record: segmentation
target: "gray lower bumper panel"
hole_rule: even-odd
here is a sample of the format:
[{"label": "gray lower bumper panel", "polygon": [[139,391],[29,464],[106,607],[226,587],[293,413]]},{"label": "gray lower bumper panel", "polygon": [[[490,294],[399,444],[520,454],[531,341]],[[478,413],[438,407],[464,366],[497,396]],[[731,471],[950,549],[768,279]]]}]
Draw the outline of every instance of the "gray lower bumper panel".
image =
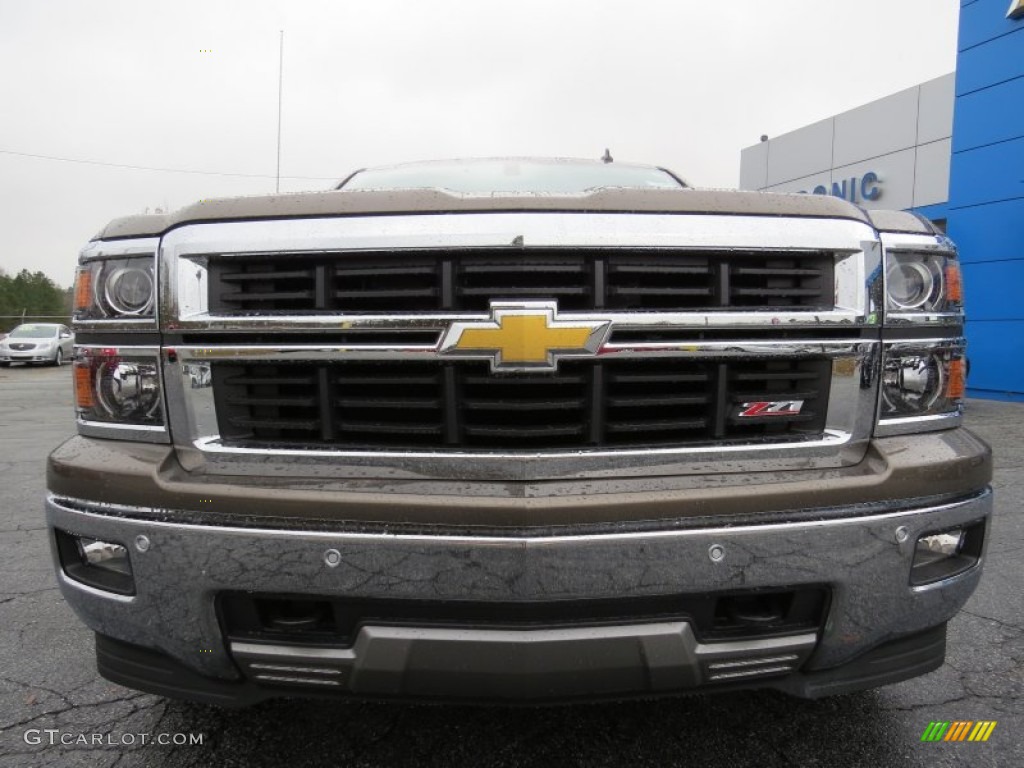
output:
[{"label": "gray lower bumper panel", "polygon": [[816,634],[703,644],[698,642],[687,622],[666,622],[641,625],[516,631],[372,626],[362,627],[352,648],[339,649],[233,642],[229,648],[249,679],[277,686],[344,690],[356,694],[417,697],[428,696],[503,699],[558,699],[589,695],[604,696],[626,693],[657,693],[695,687],[708,682],[749,680],[788,674],[798,669],[816,644]]},{"label": "gray lower bumper panel", "polygon": [[[75,581],[56,563],[62,593],[86,624],[103,636],[145,650],[220,686],[266,687],[274,695],[330,689],[357,695],[456,695],[495,699],[495,674],[501,679],[504,700],[640,694],[708,687],[772,685],[804,696],[846,690],[848,675],[812,690],[803,681],[843,668],[895,639],[913,636],[943,625],[959,611],[977,585],[984,557],[967,571],[920,587],[908,583],[917,536],[983,521],[991,515],[991,493],[922,506],[893,504],[892,511],[843,518],[774,524],[527,538],[372,534],[235,528],[175,523],[173,510],[156,520],[131,516],[133,511],[50,497],[46,507],[51,528],[127,546],[137,589],[134,595],[119,595]],[[697,641],[684,617],[578,626],[485,629],[366,622],[350,643],[319,649],[297,644],[280,649],[268,641],[228,641],[216,613],[219,594],[238,592],[316,596],[320,599],[405,599],[521,603],[719,593],[734,590],[795,589],[823,585],[831,591],[830,611],[815,644],[803,628],[772,645],[769,638]],[[865,667],[863,679],[904,680],[901,664],[919,674],[942,662],[941,647],[916,658],[887,660],[878,674]],[[117,665],[111,679],[128,680],[131,666]]]}]

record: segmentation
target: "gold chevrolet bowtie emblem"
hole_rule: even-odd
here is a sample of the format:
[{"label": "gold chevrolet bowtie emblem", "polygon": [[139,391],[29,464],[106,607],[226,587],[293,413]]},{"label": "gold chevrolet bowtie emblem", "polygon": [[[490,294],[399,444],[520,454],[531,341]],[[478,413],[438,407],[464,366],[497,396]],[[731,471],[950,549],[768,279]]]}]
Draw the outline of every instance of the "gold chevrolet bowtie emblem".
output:
[{"label": "gold chevrolet bowtie emblem", "polygon": [[558,361],[564,357],[596,356],[608,333],[610,320],[565,321],[556,319],[558,305],[554,302],[495,302],[491,303],[491,320],[453,322],[443,337],[440,346],[440,353],[449,357],[490,359],[492,371],[519,371],[556,370]]}]

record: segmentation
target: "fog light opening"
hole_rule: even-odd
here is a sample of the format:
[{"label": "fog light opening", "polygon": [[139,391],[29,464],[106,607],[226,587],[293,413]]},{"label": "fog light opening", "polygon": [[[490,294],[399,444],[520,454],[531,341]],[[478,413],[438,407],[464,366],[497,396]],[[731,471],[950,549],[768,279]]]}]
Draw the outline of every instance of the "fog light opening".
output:
[{"label": "fog light opening", "polygon": [[984,522],[982,521],[960,527],[922,534],[917,538],[911,570],[911,585],[920,585],[946,579],[964,572],[978,563],[981,557],[984,540]]},{"label": "fog light opening", "polygon": [[55,530],[57,549],[63,571],[70,579],[98,589],[124,595],[136,594],[130,557],[127,547],[121,544]]}]

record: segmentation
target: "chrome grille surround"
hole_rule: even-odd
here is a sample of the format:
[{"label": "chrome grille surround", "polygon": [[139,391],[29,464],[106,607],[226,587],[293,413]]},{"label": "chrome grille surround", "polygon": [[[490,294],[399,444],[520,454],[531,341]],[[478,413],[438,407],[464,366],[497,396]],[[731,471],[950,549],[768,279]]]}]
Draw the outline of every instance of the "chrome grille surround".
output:
[{"label": "chrome grille surround", "polygon": [[[873,229],[859,221],[694,215],[545,213],[475,213],[334,218],[198,224],[173,229],[161,241],[160,326],[176,356],[163,362],[171,426],[181,463],[190,471],[237,474],[320,475],[343,477],[456,477],[512,480],[753,471],[850,465],[859,461],[872,431],[877,399],[876,379],[879,355],[881,246]],[[829,311],[625,311],[559,312],[558,317],[570,322],[609,322],[609,334],[598,352],[605,359],[689,358],[697,361],[826,357],[833,363],[827,418],[820,438],[772,444],[711,445],[617,450],[471,451],[336,450],[322,445],[250,448],[227,445],[220,438],[209,368],[212,362],[426,360],[443,358],[438,341],[423,340],[421,332],[436,332],[438,340],[452,323],[485,321],[489,314],[460,312],[262,315],[217,314],[209,308],[208,262],[215,255],[389,251],[398,258],[417,249],[498,248],[515,244],[516,248],[603,247],[762,251],[826,252],[834,254],[835,304]],[[615,341],[616,331],[657,333],[653,341]],[[709,331],[729,332],[727,341],[701,337]],[[359,333],[373,333],[375,343],[357,343]],[[772,327],[786,332],[777,338],[763,336]],[[417,333],[416,342],[402,343],[404,333]],[[344,341],[328,339],[343,333]]]}]

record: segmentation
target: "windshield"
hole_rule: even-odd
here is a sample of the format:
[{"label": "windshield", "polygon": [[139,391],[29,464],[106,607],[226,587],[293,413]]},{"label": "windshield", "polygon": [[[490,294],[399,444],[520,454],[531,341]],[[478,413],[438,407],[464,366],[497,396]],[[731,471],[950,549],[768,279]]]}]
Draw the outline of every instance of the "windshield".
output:
[{"label": "windshield", "polygon": [[34,325],[26,324],[16,327],[10,334],[10,338],[50,338],[55,336],[57,332],[57,326],[36,324]]},{"label": "windshield", "polygon": [[356,174],[343,185],[346,190],[441,189],[464,194],[582,194],[599,188],[680,189],[683,185],[666,171],[657,168],[578,161],[477,160],[419,163],[365,170]]}]

